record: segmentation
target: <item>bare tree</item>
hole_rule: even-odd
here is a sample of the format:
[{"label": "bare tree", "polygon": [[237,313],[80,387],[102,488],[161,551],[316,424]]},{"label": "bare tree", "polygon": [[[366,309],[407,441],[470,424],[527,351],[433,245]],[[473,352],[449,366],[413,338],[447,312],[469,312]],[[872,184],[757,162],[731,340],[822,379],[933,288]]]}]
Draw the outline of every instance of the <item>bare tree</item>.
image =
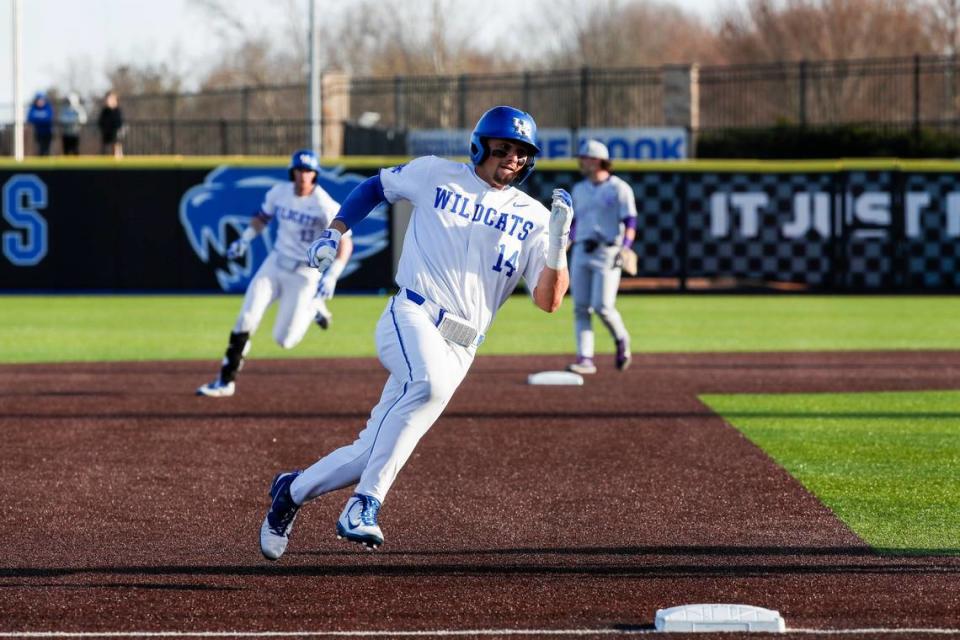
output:
[{"label": "bare tree", "polygon": [[329,67],[361,75],[448,74],[493,70],[495,58],[485,46],[486,41],[478,43],[476,37],[476,9],[456,4],[455,0],[435,0],[413,3],[402,0],[361,0],[347,8],[338,21],[325,25],[322,31]]},{"label": "bare tree", "polygon": [[803,59],[814,60],[902,56],[933,51],[922,5],[903,0],[749,0],[744,11],[732,6],[722,19],[718,35],[718,44],[721,61],[733,63],[752,63]]},{"label": "bare tree", "polygon": [[540,66],[547,68],[653,66],[665,64],[703,62],[708,61],[713,55],[715,37],[708,27],[696,16],[667,3],[650,0],[606,0],[602,2],[586,3],[576,0],[560,0],[546,16],[548,49]]},{"label": "bare tree", "polygon": [[960,51],[960,0],[928,0],[927,9],[927,15],[932,43],[935,49],[947,55],[956,56]]}]

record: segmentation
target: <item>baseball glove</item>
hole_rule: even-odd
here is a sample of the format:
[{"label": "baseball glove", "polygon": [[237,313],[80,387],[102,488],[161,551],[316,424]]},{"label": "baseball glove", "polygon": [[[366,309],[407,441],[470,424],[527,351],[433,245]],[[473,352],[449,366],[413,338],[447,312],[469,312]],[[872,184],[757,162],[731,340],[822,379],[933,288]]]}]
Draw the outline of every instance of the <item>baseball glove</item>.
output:
[{"label": "baseball glove", "polygon": [[623,272],[630,276],[636,276],[638,271],[638,255],[631,249],[626,247],[622,247],[619,253],[619,258],[620,266]]}]

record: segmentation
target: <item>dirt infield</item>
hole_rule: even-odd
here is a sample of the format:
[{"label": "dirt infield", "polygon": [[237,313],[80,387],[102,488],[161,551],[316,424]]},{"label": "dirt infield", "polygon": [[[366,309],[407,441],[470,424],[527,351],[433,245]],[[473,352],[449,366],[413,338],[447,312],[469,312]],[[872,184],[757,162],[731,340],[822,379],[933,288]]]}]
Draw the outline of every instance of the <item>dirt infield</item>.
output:
[{"label": "dirt infield", "polygon": [[960,557],[879,557],[777,465],[696,399],[699,393],[960,389],[960,352],[899,352],[895,353],[641,355],[622,375],[609,363],[583,387],[530,387],[524,383],[530,371],[563,368],[565,358],[480,357],[446,413],[427,435],[397,481],[380,517],[387,545],[374,554],[335,540],[333,527],[347,493],[324,496],[302,510],[287,555],[277,564],[262,559],[256,541],[273,473],[303,466],[354,436],[380,392],[386,374],[373,360],[251,360],[240,377],[237,397],[226,399],[195,398],[191,391],[213,373],[211,362],[0,366],[0,403],[3,558],[0,574],[0,632],[53,631],[301,632],[508,629],[639,631],[650,628],[657,608],[697,602],[739,602],[778,609],[792,629],[935,627],[960,630]]}]

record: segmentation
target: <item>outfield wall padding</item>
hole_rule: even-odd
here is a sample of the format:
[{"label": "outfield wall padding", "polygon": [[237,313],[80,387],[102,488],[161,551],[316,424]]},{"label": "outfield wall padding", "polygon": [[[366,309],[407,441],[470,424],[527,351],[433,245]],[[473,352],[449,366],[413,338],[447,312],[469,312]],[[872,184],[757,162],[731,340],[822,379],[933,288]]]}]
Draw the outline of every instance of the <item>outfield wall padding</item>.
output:
[{"label": "outfield wall padding", "polygon": [[[725,282],[736,288],[786,284],[813,291],[957,291],[960,287],[960,183],[955,162],[872,160],[835,162],[735,162],[619,163],[614,171],[633,185],[639,216],[637,248],[641,279],[669,279],[682,289],[693,280]],[[224,250],[256,211],[269,185],[287,179],[284,158],[216,158],[208,159],[134,159],[120,162],[55,160],[0,164],[2,195],[0,291],[242,291],[270,248],[271,232],[255,242],[248,261],[227,261]],[[392,288],[394,256],[400,234],[391,230],[391,211],[384,207],[355,229],[356,253],[338,289],[344,291],[376,291]],[[360,158],[323,166],[319,182],[338,200],[377,169],[404,161],[396,158]],[[573,161],[541,162],[523,188],[546,204],[554,187],[570,188],[580,177]]]}]

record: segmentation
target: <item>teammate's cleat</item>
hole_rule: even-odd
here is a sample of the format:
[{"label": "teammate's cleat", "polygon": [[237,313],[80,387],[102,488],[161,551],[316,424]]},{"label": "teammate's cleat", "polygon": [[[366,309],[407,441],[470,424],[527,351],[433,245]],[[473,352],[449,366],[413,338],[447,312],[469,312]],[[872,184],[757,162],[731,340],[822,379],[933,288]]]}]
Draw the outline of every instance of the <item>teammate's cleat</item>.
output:
[{"label": "teammate's cleat", "polygon": [[325,330],[329,329],[332,319],[332,313],[327,310],[323,309],[318,309],[315,315],[315,322],[321,329]]},{"label": "teammate's cleat", "polygon": [[354,494],[348,501],[338,521],[336,529],[338,539],[344,539],[364,545],[370,549],[377,549],[384,541],[382,532],[377,523],[377,516],[381,505],[380,501],[371,496],[358,494]]},{"label": "teammate's cleat", "polygon": [[621,339],[616,341],[616,366],[618,370],[623,371],[627,369],[631,363],[632,359],[629,343],[627,339]]},{"label": "teammate's cleat", "polygon": [[235,391],[235,383],[232,381],[224,384],[219,378],[214,381],[200,386],[196,391],[196,395],[211,397],[229,397],[234,395]]},{"label": "teammate's cleat", "polygon": [[596,373],[596,366],[591,358],[583,357],[579,357],[575,363],[568,365],[567,370],[579,374],[592,374]]},{"label": "teammate's cleat", "polygon": [[283,554],[289,541],[289,537],[295,518],[300,507],[294,502],[290,492],[291,483],[303,472],[297,471],[285,473],[277,474],[273,480],[269,494],[272,499],[272,503],[262,524],[260,532],[260,546],[262,554],[268,559],[277,561]]}]

